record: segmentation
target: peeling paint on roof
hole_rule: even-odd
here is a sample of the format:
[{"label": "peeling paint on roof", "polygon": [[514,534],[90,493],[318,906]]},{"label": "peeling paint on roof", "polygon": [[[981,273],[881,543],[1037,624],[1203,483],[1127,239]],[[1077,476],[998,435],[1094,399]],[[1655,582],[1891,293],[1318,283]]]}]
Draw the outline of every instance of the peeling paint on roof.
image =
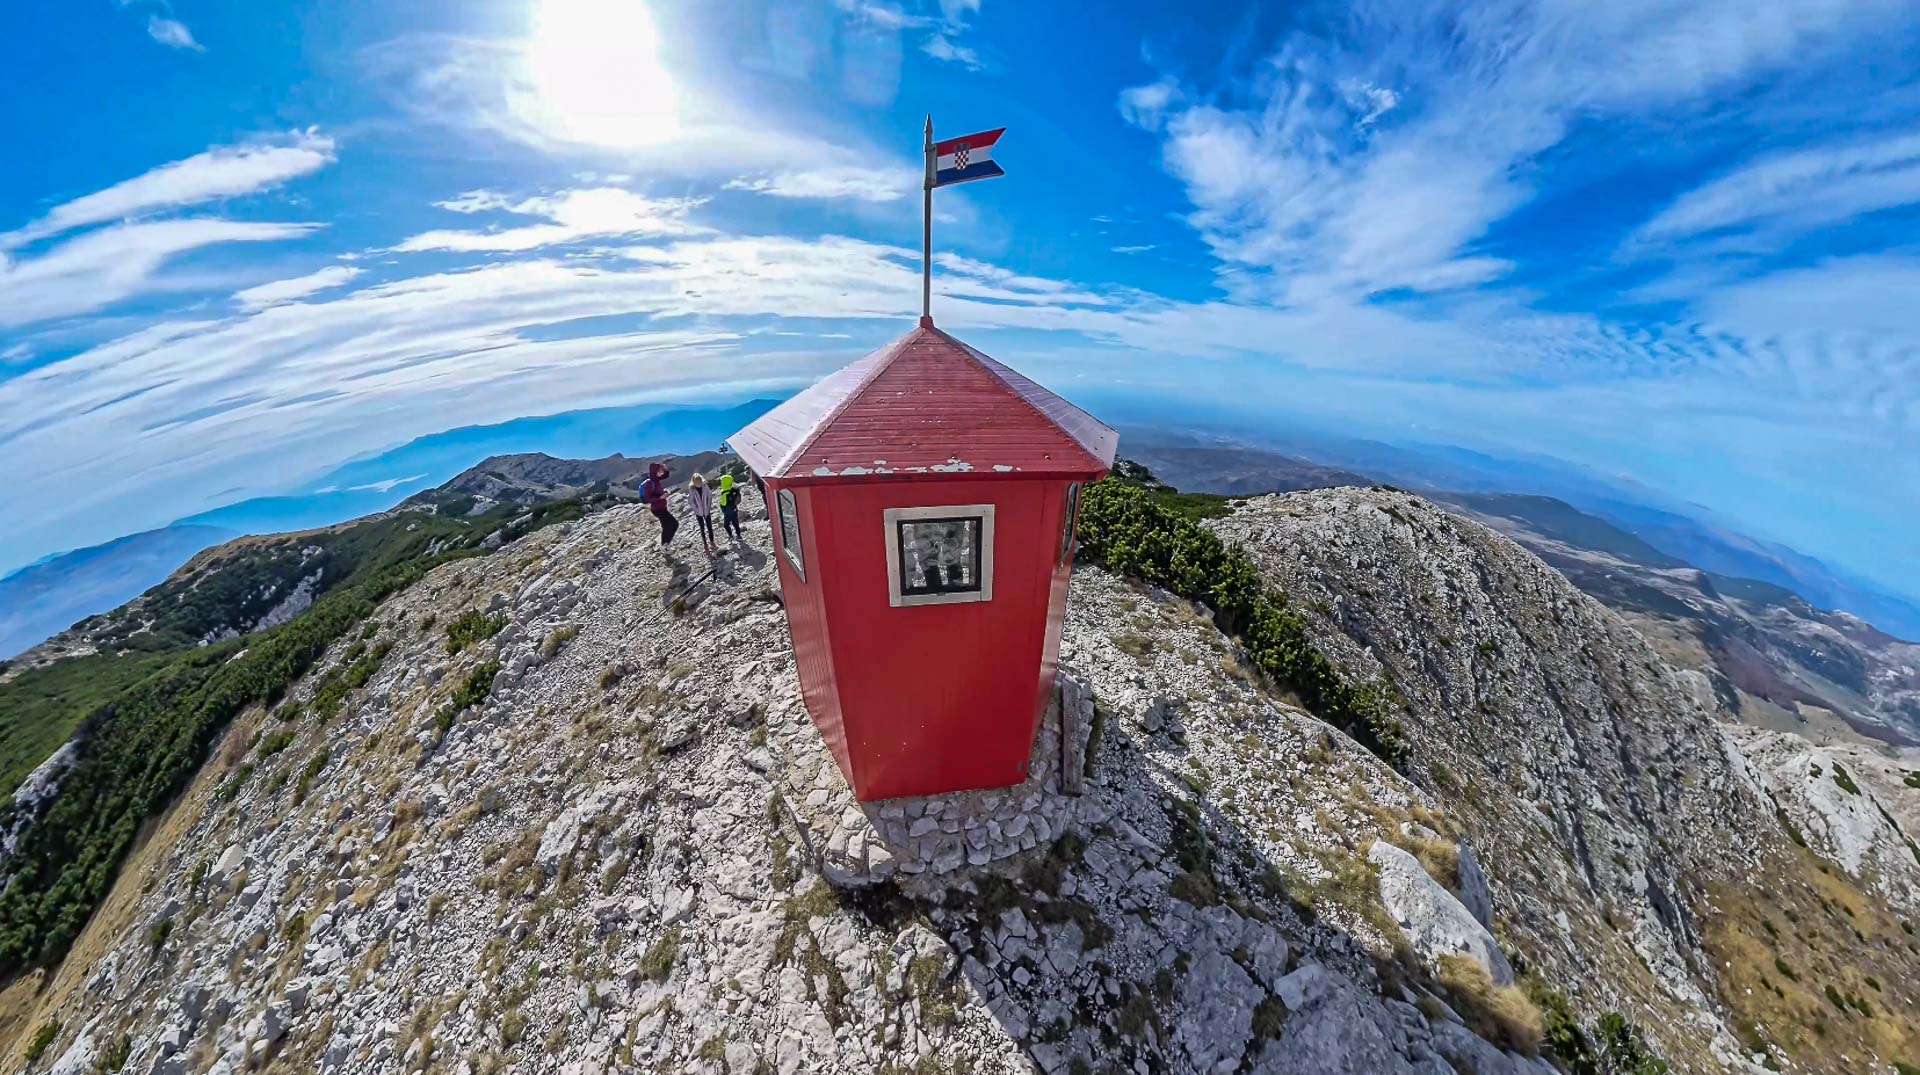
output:
[{"label": "peeling paint on roof", "polygon": [[960,460],[956,457],[950,457],[946,463],[933,465],[930,469],[935,472],[945,473],[970,472],[974,469],[972,464]]},{"label": "peeling paint on roof", "polygon": [[993,467],[993,471],[1004,473],[1012,472],[1020,468],[1004,464],[998,464]]}]

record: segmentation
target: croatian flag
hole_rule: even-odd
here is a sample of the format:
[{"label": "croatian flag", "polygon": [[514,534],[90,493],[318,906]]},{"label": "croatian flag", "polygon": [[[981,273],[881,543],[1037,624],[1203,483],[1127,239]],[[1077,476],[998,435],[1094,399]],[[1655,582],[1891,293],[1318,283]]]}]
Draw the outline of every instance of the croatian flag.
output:
[{"label": "croatian flag", "polygon": [[936,164],[933,186],[938,187],[1003,176],[1004,170],[991,159],[993,147],[1004,132],[1005,127],[936,142],[934,149]]}]

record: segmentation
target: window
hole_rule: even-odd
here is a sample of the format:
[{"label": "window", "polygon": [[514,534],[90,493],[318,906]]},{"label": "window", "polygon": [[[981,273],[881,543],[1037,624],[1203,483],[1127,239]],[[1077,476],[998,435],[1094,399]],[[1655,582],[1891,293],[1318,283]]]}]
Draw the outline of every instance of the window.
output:
[{"label": "window", "polygon": [[806,575],[796,502],[792,490],[784,488],[778,490],[777,499],[783,551],[802,581],[806,581]]},{"label": "window", "polygon": [[1057,562],[1063,564],[1070,559],[1073,549],[1076,530],[1077,515],[1082,487],[1082,483],[1074,482],[1067,485],[1062,527]]},{"label": "window", "polygon": [[884,512],[890,603],[893,607],[988,601],[992,599],[994,508],[993,504],[888,509]]}]

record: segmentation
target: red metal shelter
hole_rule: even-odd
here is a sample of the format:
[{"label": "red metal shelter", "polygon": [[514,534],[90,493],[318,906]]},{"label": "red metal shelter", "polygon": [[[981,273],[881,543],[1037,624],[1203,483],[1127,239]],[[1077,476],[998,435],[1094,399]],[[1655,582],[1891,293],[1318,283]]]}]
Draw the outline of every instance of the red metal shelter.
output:
[{"label": "red metal shelter", "polygon": [[1078,408],[922,319],[918,329],[804,390],[728,440],[766,483],[773,516],[775,552],[799,674],[809,713],[861,801],[1014,785],[1024,780],[1034,735],[1054,684],[1081,483],[1103,477],[1113,461],[1118,434]]}]

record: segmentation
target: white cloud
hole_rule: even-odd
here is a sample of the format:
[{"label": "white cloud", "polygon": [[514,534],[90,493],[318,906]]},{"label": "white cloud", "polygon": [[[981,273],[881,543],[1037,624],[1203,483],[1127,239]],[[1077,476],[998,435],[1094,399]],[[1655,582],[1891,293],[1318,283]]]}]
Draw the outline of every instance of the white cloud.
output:
[{"label": "white cloud", "polygon": [[242,307],[261,308],[299,299],[346,284],[362,274],[366,270],[351,266],[330,266],[302,276],[266,283],[242,290],[234,294],[234,301]]},{"label": "white cloud", "polygon": [[435,207],[458,213],[475,213],[510,209],[514,201],[500,192],[481,189],[464,192],[454,198],[433,203]]},{"label": "white cloud", "polygon": [[334,140],[310,130],[279,139],[213,148],[55,207],[39,219],[13,232],[0,234],[0,250],[11,249],[71,230],[255,193],[319,170],[336,159]]},{"label": "white cloud", "polygon": [[174,19],[153,15],[147,20],[147,31],[152,39],[161,44],[174,49],[203,52],[205,48],[196,41],[188,28],[182,23]]},{"label": "white cloud", "polygon": [[509,205],[501,196],[487,192],[470,192],[442,206],[465,214],[499,208],[514,215],[546,218],[548,223],[493,230],[435,230],[412,236],[395,247],[396,251],[520,252],[592,238],[674,236],[696,235],[708,230],[684,219],[689,212],[703,203],[703,199],[653,199],[618,188],[603,187],[565,191],[555,195],[531,197]]},{"label": "white cloud", "polygon": [[1489,5],[1408,9],[1387,0],[1364,0],[1322,37],[1298,31],[1284,40],[1247,84],[1222,93],[1186,93],[1169,78],[1129,90],[1119,99],[1121,114],[1143,128],[1163,132],[1165,164],[1186,186],[1195,208],[1191,221],[1229,269],[1223,279],[1238,294],[1291,303],[1360,298],[1395,291],[1442,293],[1498,280],[1512,267],[1482,248],[1492,226],[1532,198],[1535,166],[1584,119],[1651,114],[1756,82],[1788,66],[1813,64],[1901,23],[1901,0],[1788,0],[1759,6],[1739,0],[1626,0],[1609,4],[1516,0]]},{"label": "white cloud", "polygon": [[377,492],[388,492],[400,486],[420,481],[426,477],[424,473],[405,477],[386,479],[348,487],[345,491],[354,492],[368,491]]},{"label": "white cloud", "polygon": [[1364,82],[1349,81],[1341,84],[1340,89],[1347,99],[1350,108],[1361,114],[1355,122],[1357,127],[1368,127],[1399,105],[1399,96],[1394,90]]},{"label": "white cloud", "polygon": [[899,200],[920,187],[919,173],[889,168],[845,166],[781,172],[769,176],[735,179],[725,184],[726,189],[747,191],[794,199],[845,199],[881,203]]},{"label": "white cloud", "polygon": [[1761,229],[1798,232],[1877,211],[1920,202],[1920,135],[1900,134],[1875,140],[1828,145],[1762,157],[1686,193],[1637,230],[1624,247],[1630,254],[1698,235],[1737,229]]},{"label": "white cloud", "polygon": [[1169,75],[1149,84],[1127,88],[1119,95],[1118,106],[1122,115],[1128,122],[1147,130],[1156,130],[1161,127],[1167,110],[1179,97],[1180,93],[1177,81]]},{"label": "white cloud", "polygon": [[[839,327],[864,322],[863,335],[908,325],[920,299],[917,250],[833,236],[805,239],[703,235],[566,257],[541,257],[396,280],[310,301],[268,306],[213,320],[166,322],[0,382],[0,450],[17,463],[0,511],[31,522],[0,538],[0,559],[115,536],[105,530],[156,524],[211,504],[183,504],[160,486],[271,491],[364,452],[440,429],[719,383],[793,383],[852,356],[769,351],[741,326]],[[1630,331],[1586,315],[1540,314],[1501,298],[1460,299],[1433,313],[1331,300],[1287,310],[1227,301],[1179,302],[1124,289],[1096,289],[948,253],[936,261],[935,317],[961,334],[1020,329],[1103,356],[1089,374],[1108,384],[1123,376],[1194,381],[1191,359],[1214,361],[1234,377],[1319,370],[1403,396],[1468,392],[1566,408],[1561,424],[1611,438],[1657,404],[1663,425],[1678,428],[1728,409],[1790,441],[1837,422],[1856,435],[1911,443],[1920,424],[1919,370],[1881,339],[1849,339],[1818,321],[1785,338],[1760,313],[1794,321],[1840,294],[1871,297],[1878,329],[1914,338],[1920,327],[1898,320],[1903,296],[1920,284],[1920,269],[1887,264],[1836,266],[1817,281],[1787,276],[1709,315],[1708,325],[1647,326]],[[1029,368],[1052,349],[1029,342],[1012,358]],[[1778,296],[1805,293],[1805,309],[1781,306]],[[1572,385],[1559,393],[1515,385]]]},{"label": "white cloud", "polygon": [[299,237],[311,231],[316,225],[291,223],[254,223],[196,218],[121,225],[95,230],[66,241],[37,257],[12,261],[0,253],[0,326],[17,326],[95,311],[156,288],[155,274],[171,257],[213,244],[271,241]]},{"label": "white cloud", "polygon": [[908,13],[898,5],[875,0],[836,0],[836,6],[859,23],[887,31],[924,27],[931,24],[931,20],[925,17]]},{"label": "white cloud", "polygon": [[984,66],[976,50],[971,47],[956,43],[951,37],[944,33],[935,33],[922,44],[922,52],[935,59],[955,64],[971,70],[979,70]]},{"label": "white cloud", "polygon": [[1157,249],[1157,244],[1137,244],[1135,245],[1120,245],[1110,248],[1115,253],[1126,254],[1143,253]]},{"label": "white cloud", "polygon": [[979,13],[982,7],[981,0],[940,0],[939,5],[944,20],[951,24],[964,24],[968,18]]}]

